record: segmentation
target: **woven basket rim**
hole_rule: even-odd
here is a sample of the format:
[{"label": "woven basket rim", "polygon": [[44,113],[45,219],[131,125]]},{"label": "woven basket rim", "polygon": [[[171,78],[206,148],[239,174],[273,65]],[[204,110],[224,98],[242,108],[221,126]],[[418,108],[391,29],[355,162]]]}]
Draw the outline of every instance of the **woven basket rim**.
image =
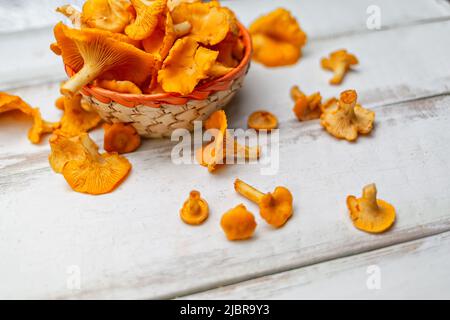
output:
[{"label": "woven basket rim", "polygon": [[[211,91],[211,93],[216,92],[221,90],[211,90],[208,88],[220,83],[226,82],[230,82],[242,76],[246,71],[252,55],[252,43],[249,31],[238,21],[240,32],[244,42],[245,51],[244,56],[238,66],[223,76],[205,83],[198,87],[190,94],[185,96],[180,94],[174,93],[141,94],[133,94],[121,93],[90,85],[83,87],[82,91],[90,96],[90,92],[110,99],[114,101],[120,100],[124,100],[138,104],[144,104],[147,102],[163,100],[173,98],[190,99],[203,100],[206,92]],[[69,66],[65,65],[66,72],[70,77],[75,73]]]}]

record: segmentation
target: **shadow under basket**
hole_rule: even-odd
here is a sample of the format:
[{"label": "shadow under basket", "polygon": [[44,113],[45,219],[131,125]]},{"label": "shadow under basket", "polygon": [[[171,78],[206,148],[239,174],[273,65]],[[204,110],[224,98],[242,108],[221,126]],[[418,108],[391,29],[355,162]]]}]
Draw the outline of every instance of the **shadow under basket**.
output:
[{"label": "shadow under basket", "polygon": [[[155,138],[170,137],[173,131],[177,129],[185,129],[192,131],[194,127],[194,121],[204,121],[214,112],[223,108],[228,104],[242,86],[246,75],[249,70],[252,50],[250,35],[244,26],[240,25],[240,34],[245,47],[245,54],[239,65],[227,74],[221,77],[200,85],[191,94],[184,96],[173,93],[151,94],[124,94],[89,85],[82,89],[83,102],[89,103],[96,112],[108,123],[127,123],[132,125],[142,137]],[[66,72],[70,76],[75,73],[66,65]]]}]

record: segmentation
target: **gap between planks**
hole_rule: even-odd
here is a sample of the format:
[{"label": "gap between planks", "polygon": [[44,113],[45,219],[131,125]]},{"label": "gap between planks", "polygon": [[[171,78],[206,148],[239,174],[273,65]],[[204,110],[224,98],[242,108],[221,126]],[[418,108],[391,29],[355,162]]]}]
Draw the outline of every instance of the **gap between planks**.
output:
[{"label": "gap between planks", "polygon": [[[294,282],[303,278],[298,274],[313,272],[313,277],[318,274],[322,275],[320,268],[331,270],[337,274],[343,274],[348,272],[361,266],[361,260],[366,259],[370,259],[366,266],[372,265],[375,260],[375,265],[384,262],[384,258],[399,254],[404,250],[410,253],[420,253],[425,254],[439,246],[442,240],[450,240],[450,231],[445,231],[437,233],[403,242],[377,249],[367,251],[357,254],[342,256],[336,259],[329,259],[318,263],[306,265],[301,267],[281,272],[275,272],[261,277],[257,277],[246,281],[244,286],[247,296],[235,296],[239,290],[239,285],[244,282],[238,282],[230,285],[220,286],[209,290],[196,292],[191,294],[175,297],[171,299],[193,300],[200,299],[223,299],[227,296],[231,295],[230,299],[268,299],[278,299],[278,296],[265,295],[265,297],[257,297],[249,296],[251,291],[258,287],[258,283],[260,283],[260,288],[255,290],[262,290],[264,287],[263,283],[270,278],[272,283],[276,283],[280,279],[283,283],[280,288],[286,288],[286,281],[283,277],[293,277],[294,283],[289,282],[294,288],[302,286],[301,282]],[[351,267],[336,270],[333,268],[332,263],[346,263]],[[308,285],[315,280],[323,282],[323,278],[317,278],[313,280],[308,278],[306,283],[302,283]],[[327,299],[335,299],[336,297],[326,295],[321,297]],[[385,295],[369,297],[379,299],[377,298],[385,299]],[[428,242],[437,242],[438,244],[427,246]],[[354,296],[354,292],[347,292],[346,296]],[[314,295],[306,299],[317,299]],[[287,299],[295,299],[299,297],[291,296]],[[418,298],[430,299],[424,296],[418,296]],[[367,297],[360,297],[357,299],[366,299]],[[304,300],[305,296],[299,298]],[[356,259],[357,262],[353,263]]]}]

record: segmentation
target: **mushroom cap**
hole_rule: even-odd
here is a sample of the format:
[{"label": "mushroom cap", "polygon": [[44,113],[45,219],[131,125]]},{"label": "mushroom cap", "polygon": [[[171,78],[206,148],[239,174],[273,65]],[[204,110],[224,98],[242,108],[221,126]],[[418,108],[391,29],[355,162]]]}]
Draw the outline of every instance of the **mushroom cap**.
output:
[{"label": "mushroom cap", "polygon": [[200,2],[188,3],[184,2],[176,6],[172,12],[172,16],[175,24],[181,23],[187,21],[192,25],[190,36],[197,41],[205,45],[215,45],[224,40],[230,30],[231,26],[230,14],[227,9],[220,7],[219,3],[215,1],[212,1],[207,3]]},{"label": "mushroom cap", "polygon": [[135,40],[143,40],[147,38],[152,35],[157,26],[160,16],[164,14],[166,11],[167,0],[155,0],[150,2],[142,0],[131,0],[132,5],[136,11],[136,19],[130,24],[125,28],[125,33],[131,38]]},{"label": "mushroom cap", "polygon": [[358,133],[365,134],[370,133],[373,127],[375,116],[374,112],[366,109],[361,106],[356,104],[357,96],[356,91],[352,90],[348,90],[341,93],[340,99],[337,104],[332,103],[326,108],[324,108],[321,118],[321,124],[329,133],[338,138],[342,138],[352,142],[357,139]]},{"label": "mushroom cap", "polygon": [[3,92],[0,92],[0,114],[3,113],[15,110],[19,110],[25,114],[30,115],[32,114],[32,107],[21,99],[20,97]]},{"label": "mushroom cap", "polygon": [[205,200],[200,197],[200,193],[194,189],[190,194],[189,198],[185,201],[181,210],[180,211],[180,216],[183,221],[188,224],[193,225],[198,225],[204,222],[208,218],[209,214],[209,209],[208,204]]},{"label": "mushroom cap", "polygon": [[60,130],[67,135],[71,136],[75,136],[87,132],[96,127],[97,127],[102,120],[98,113],[94,111],[89,112],[84,110],[81,105],[81,101],[82,97],[81,94],[76,94],[75,96],[71,97],[64,96],[64,113],[61,119],[61,125]]},{"label": "mushroom cap", "polygon": [[359,63],[359,62],[355,55],[349,53],[344,49],[340,49],[342,50],[338,50],[331,53],[330,54],[328,58],[324,58],[321,60],[321,64],[323,68],[331,70],[334,70],[339,67],[337,66],[344,65],[347,70],[351,65],[355,65]]},{"label": "mushroom cap", "polygon": [[241,204],[228,211],[222,216],[221,221],[221,226],[225,233],[228,240],[243,240],[251,238],[253,235],[257,225],[253,214],[249,212],[243,204]]},{"label": "mushroom cap", "polygon": [[140,85],[155,72],[154,68],[157,61],[153,55],[138,49],[130,43],[135,43],[124,35],[96,29],[85,28],[81,30],[72,29],[59,22],[54,29],[55,37],[61,50],[64,63],[76,72],[80,71],[83,67],[86,64],[93,68],[100,70],[99,75],[102,79],[127,80]]},{"label": "mushroom cap", "polygon": [[299,121],[306,121],[319,118],[322,112],[321,105],[321,100],[322,98],[319,92],[317,92],[307,97],[298,87],[299,86],[294,86],[291,90],[291,96],[295,102],[295,107],[294,105],[293,111]]},{"label": "mushroom cap", "polygon": [[143,46],[145,51],[154,55],[158,57],[161,62],[166,58],[177,37],[174,27],[173,20],[170,14],[171,13],[167,13],[164,18],[160,18],[157,26],[152,34],[147,38],[142,41]]},{"label": "mushroom cap", "polygon": [[97,147],[91,140],[84,137],[85,133],[78,136],[71,136],[64,134],[62,131],[58,130],[50,137],[49,141],[51,149],[51,152],[49,156],[49,162],[53,170],[57,173],[62,173],[63,168],[66,163],[71,160],[83,160],[86,156],[86,149],[83,145],[81,141],[85,139],[85,144],[90,143],[94,144],[89,148],[91,149]]},{"label": "mushroom cap", "polygon": [[136,150],[141,144],[141,139],[135,128],[131,124],[117,123],[112,124],[104,124],[104,149],[109,152],[116,152],[120,154],[132,152]]},{"label": "mushroom cap", "polygon": [[30,129],[28,133],[28,137],[31,142],[35,144],[39,143],[41,140],[42,135],[47,133],[51,133],[55,130],[60,127],[60,123],[56,122],[54,123],[43,120],[40,112],[39,108],[33,108],[32,111],[31,115],[33,119],[33,125],[31,129]]},{"label": "mushroom cap", "polygon": [[255,111],[249,116],[248,121],[248,127],[249,127],[256,130],[271,130],[277,128],[278,124],[278,120],[276,116],[273,114],[267,111]]},{"label": "mushroom cap", "polygon": [[280,41],[269,37],[263,34],[252,34],[252,40],[254,52],[252,58],[256,61],[268,67],[288,66],[296,63],[300,59],[301,55],[301,50],[299,47],[288,42]]},{"label": "mushroom cap", "polygon": [[276,187],[274,192],[265,194],[261,199],[259,204],[260,208],[260,214],[263,219],[268,223],[273,226],[277,228],[283,226],[292,215],[293,211],[293,198],[291,192],[287,188],[283,187]]},{"label": "mushroom cap", "polygon": [[32,143],[36,144],[40,142],[42,135],[46,133],[50,133],[54,130],[59,127],[60,123],[54,123],[48,122],[42,119],[41,114],[39,108],[33,108],[19,97],[2,92],[0,92],[0,114],[11,111],[17,110],[28,116],[31,116],[33,120],[33,124],[31,128],[28,133],[28,138]]},{"label": "mushroom cap", "polygon": [[65,163],[62,170],[62,174],[72,189],[78,192],[96,195],[110,192],[116,188],[126,177],[131,169],[131,165],[127,159],[115,153],[106,153],[99,155],[98,148],[87,134],[81,136],[80,142],[85,152],[85,157],[81,159],[72,159]]},{"label": "mushroom cap", "polygon": [[127,25],[128,25],[133,18],[132,10],[130,10],[131,4],[126,0],[87,0],[84,4],[82,10],[82,19],[85,24],[92,28],[96,28],[117,33],[122,33]]},{"label": "mushroom cap", "polygon": [[171,49],[161,68],[158,73],[158,81],[166,92],[173,92],[185,95],[190,94],[195,88],[200,81],[208,77],[208,73],[217,59],[218,52],[199,46],[197,41],[190,37],[186,37],[177,40]]},{"label": "mushroom cap", "polygon": [[297,21],[288,10],[280,8],[260,17],[252,23],[249,30],[252,36],[253,46],[254,50],[253,59],[265,65],[270,67],[290,65],[296,63],[301,56],[301,48],[306,42],[306,35],[301,29]]},{"label": "mushroom cap", "polygon": [[357,198],[354,196],[347,196],[347,206],[349,210],[350,216],[355,227],[361,230],[371,233],[380,233],[386,231],[394,224],[396,217],[395,209],[392,205],[385,201],[380,199],[376,199],[376,192],[377,192],[375,184],[371,184],[364,188],[363,196],[361,198]]}]

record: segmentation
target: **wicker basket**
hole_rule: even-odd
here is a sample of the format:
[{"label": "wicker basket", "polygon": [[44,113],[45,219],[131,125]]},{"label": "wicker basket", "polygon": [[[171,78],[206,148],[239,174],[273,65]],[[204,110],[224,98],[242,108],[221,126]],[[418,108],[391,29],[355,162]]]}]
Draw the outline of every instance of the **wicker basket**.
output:
[{"label": "wicker basket", "polygon": [[[113,123],[121,122],[131,124],[142,137],[153,138],[169,137],[174,130],[182,128],[193,131],[193,121],[202,121],[208,118],[213,112],[226,106],[242,86],[250,65],[252,47],[250,35],[244,26],[240,25],[241,34],[245,47],[245,54],[240,64],[226,75],[197,87],[194,92],[186,96],[171,93],[157,94],[123,94],[90,85],[85,87],[81,91],[84,101],[89,103],[106,122]],[[72,75],[73,71],[66,67],[67,74]]]}]

